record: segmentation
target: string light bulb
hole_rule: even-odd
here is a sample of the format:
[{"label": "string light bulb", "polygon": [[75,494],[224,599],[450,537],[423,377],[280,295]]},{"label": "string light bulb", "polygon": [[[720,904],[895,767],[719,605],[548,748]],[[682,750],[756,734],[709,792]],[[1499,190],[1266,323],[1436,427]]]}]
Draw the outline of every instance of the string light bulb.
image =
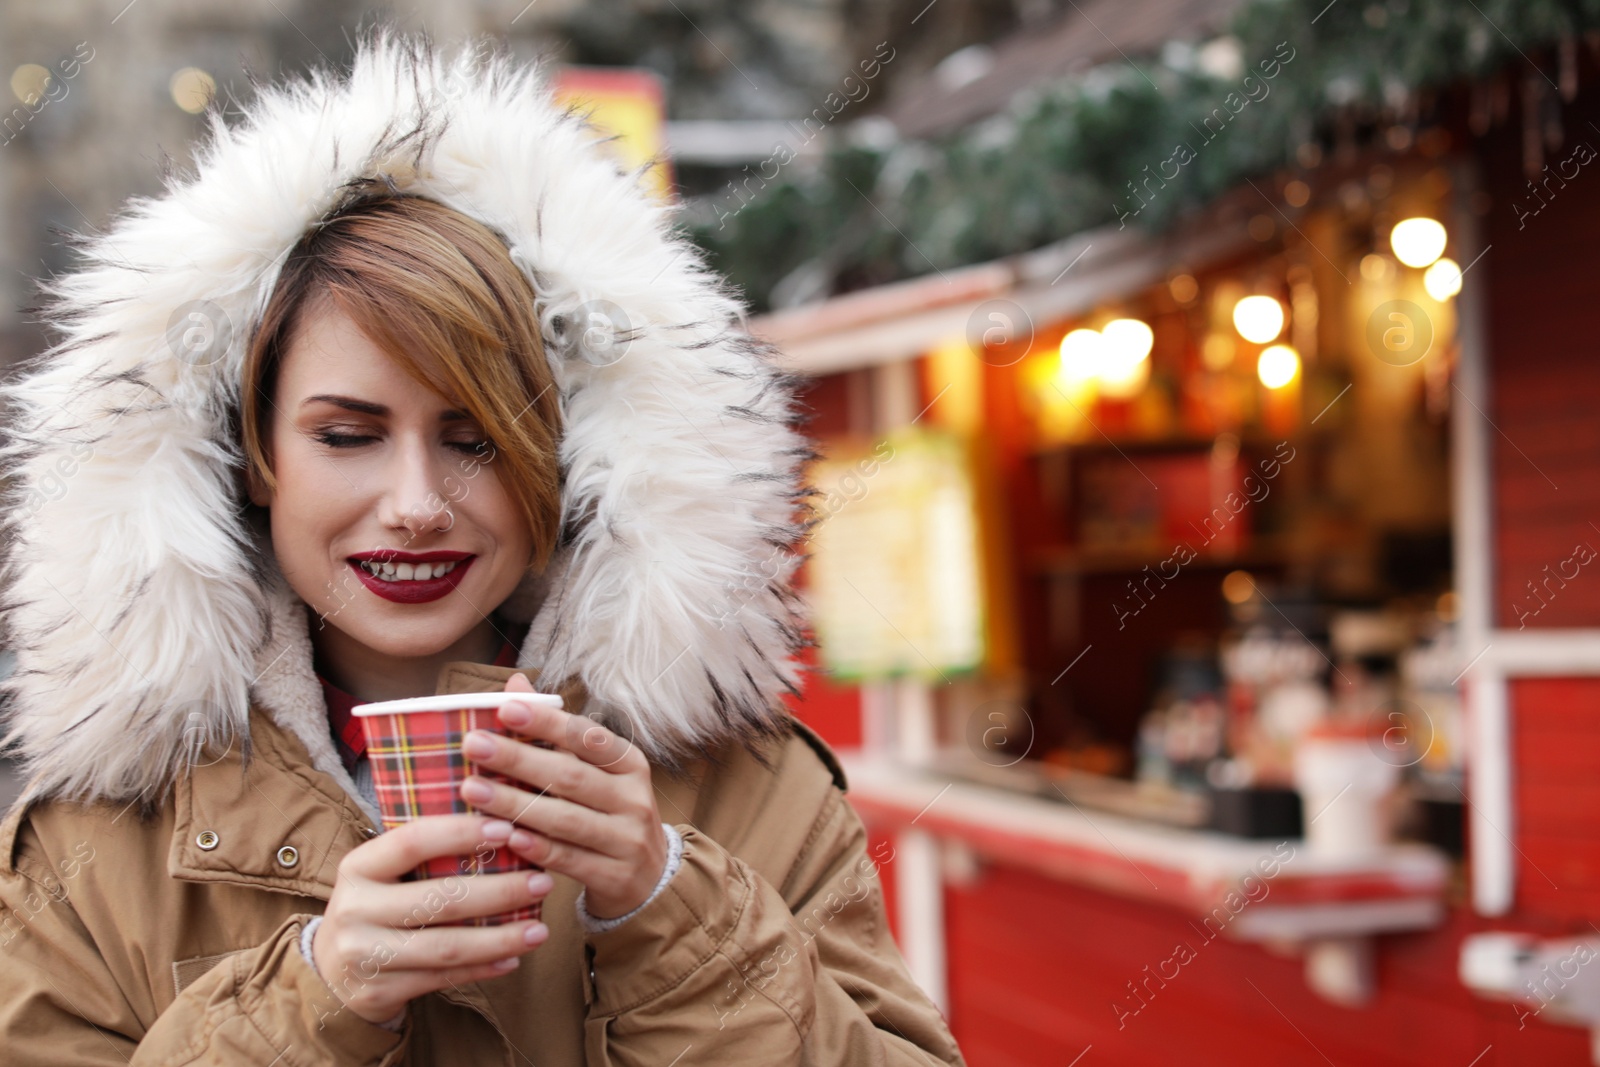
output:
[{"label": "string light bulb", "polygon": [[1234,307],[1233,320],[1236,330],[1248,341],[1258,344],[1265,344],[1275,340],[1281,333],[1286,322],[1284,309],[1281,303],[1273,297],[1261,295],[1243,297]]},{"label": "string light bulb", "polygon": [[1075,388],[1093,383],[1098,376],[1102,361],[1103,337],[1097,330],[1085,328],[1071,330],[1063,339],[1060,346],[1061,360],[1060,374],[1063,384]]},{"label": "string light bulb", "polygon": [[1292,383],[1300,374],[1301,362],[1298,352],[1291,346],[1284,344],[1275,344],[1263,350],[1258,358],[1257,373],[1259,381],[1269,389],[1275,390],[1283,388]]},{"label": "string light bulb", "polygon": [[1153,347],[1154,334],[1150,326],[1138,319],[1122,318],[1109,323],[1101,329],[1098,377],[1102,392],[1113,399],[1128,399],[1138,394],[1149,379],[1150,368],[1149,357]]},{"label": "string light bulb", "polygon": [[1444,226],[1434,219],[1425,217],[1412,217],[1397,223],[1391,231],[1390,242],[1396,257],[1407,266],[1415,268],[1425,268],[1440,258],[1447,246],[1447,234]]},{"label": "string light bulb", "polygon": [[1457,295],[1462,290],[1463,272],[1455,261],[1447,257],[1442,257],[1429,266],[1424,275],[1424,287],[1433,299],[1442,303]]}]

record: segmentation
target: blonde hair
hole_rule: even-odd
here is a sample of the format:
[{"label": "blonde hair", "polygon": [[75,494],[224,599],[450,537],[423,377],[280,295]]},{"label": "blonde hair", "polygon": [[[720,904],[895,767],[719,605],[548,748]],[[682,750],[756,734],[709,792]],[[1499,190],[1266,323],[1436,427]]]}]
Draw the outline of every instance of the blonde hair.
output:
[{"label": "blonde hair", "polygon": [[266,442],[278,372],[287,348],[306,310],[328,299],[416,380],[462,407],[488,436],[502,483],[524,513],[536,548],[534,566],[542,569],[556,543],[560,528],[561,490],[558,449],[562,429],[558,394],[541,339],[532,286],[510,257],[505,242],[485,225],[436,201],[412,195],[374,195],[355,200],[307,233],[289,256],[246,353],[240,409],[245,460],[269,488],[276,486]]}]

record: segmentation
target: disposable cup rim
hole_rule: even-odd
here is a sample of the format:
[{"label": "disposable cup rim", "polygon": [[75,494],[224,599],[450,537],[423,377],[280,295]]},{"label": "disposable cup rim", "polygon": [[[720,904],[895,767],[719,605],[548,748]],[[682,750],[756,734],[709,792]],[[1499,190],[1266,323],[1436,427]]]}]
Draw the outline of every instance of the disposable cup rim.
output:
[{"label": "disposable cup rim", "polygon": [[522,701],[541,706],[564,709],[564,699],[555,694],[516,692],[486,692],[475,693],[434,695],[361,704],[352,707],[351,715],[361,717],[469,709],[497,708],[513,701]]}]

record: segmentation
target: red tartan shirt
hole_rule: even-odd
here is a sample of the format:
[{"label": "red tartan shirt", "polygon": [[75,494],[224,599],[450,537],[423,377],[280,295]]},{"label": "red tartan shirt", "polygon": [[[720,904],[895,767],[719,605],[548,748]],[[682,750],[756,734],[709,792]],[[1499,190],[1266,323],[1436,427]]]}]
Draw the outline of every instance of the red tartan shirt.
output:
[{"label": "red tartan shirt", "polygon": [[[366,742],[363,725],[352,714],[352,707],[362,702],[334,685],[318,672],[327,707],[331,731],[341,758],[348,771],[353,774],[359,760],[365,756]],[[516,649],[510,641],[506,641],[493,662],[494,666],[509,667],[515,666]]]}]

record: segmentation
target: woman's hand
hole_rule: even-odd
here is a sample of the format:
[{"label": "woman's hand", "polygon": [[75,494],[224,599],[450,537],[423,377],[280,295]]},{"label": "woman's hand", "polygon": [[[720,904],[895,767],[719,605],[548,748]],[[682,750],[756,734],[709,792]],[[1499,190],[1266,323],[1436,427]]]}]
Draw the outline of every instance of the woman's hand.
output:
[{"label": "woman's hand", "polygon": [[524,871],[402,881],[400,877],[433,857],[476,854],[482,847],[503,847],[515,828],[508,822],[472,814],[424,816],[353,848],[339,864],[335,886],[310,949],[317,971],[345,1006],[370,1023],[383,1023],[396,1017],[411,999],[434,990],[503,975],[517,968],[519,957],[544,943],[550,934],[545,924],[536,920],[486,927],[440,925],[517,910],[545,897],[554,883],[547,874]]},{"label": "woman's hand", "polygon": [[[586,886],[585,908],[594,918],[610,918],[628,913],[648,899],[666,865],[667,842],[656,804],[649,763],[639,748],[592,720],[561,710],[514,701],[499,708],[500,721],[514,734],[555,746],[547,748],[478,730],[466,735],[465,755],[476,764],[530,785],[530,791],[472,776],[462,786],[462,797],[478,811],[506,818],[519,825],[508,842],[514,852],[542,867],[565,874]],[[518,672],[507,682],[507,693],[534,691],[526,676]]]}]

